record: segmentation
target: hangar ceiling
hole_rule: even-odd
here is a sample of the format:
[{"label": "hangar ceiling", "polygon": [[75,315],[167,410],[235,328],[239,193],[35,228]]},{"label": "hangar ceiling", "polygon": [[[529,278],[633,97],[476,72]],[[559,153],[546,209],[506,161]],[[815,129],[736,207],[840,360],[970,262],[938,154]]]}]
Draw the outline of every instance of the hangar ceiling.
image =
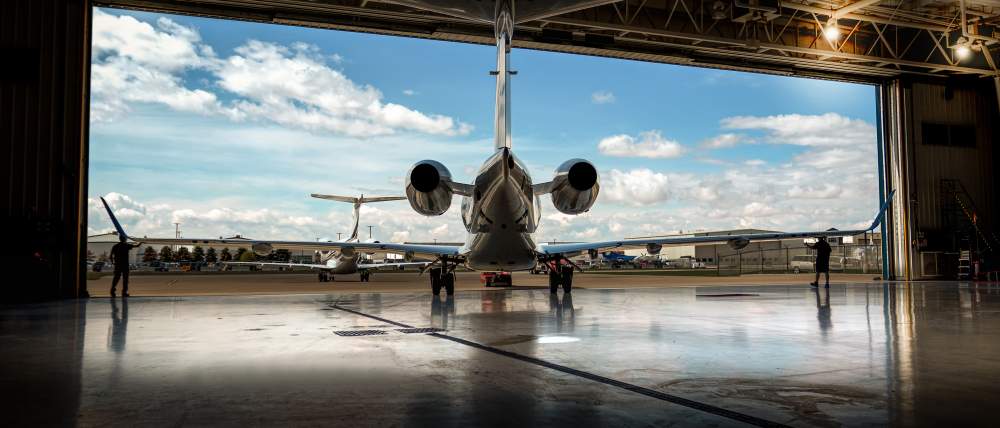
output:
[{"label": "hangar ceiling", "polygon": [[[905,74],[909,75],[997,77],[998,26],[1000,22],[1000,0],[608,0],[522,0],[514,2],[517,25],[513,46],[518,47],[659,62],[868,81]],[[426,0],[97,0],[96,5],[226,18],[487,44],[495,44],[490,20],[494,1]]]}]

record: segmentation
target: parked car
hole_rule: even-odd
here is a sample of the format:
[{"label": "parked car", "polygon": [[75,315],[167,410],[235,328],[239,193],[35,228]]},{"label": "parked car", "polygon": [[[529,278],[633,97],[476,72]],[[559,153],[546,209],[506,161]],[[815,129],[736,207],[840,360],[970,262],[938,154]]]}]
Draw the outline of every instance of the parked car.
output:
[{"label": "parked car", "polygon": [[[793,256],[789,264],[790,269],[795,273],[806,272],[811,272],[815,271],[815,265],[816,255],[797,255]],[[844,258],[840,257],[831,257],[830,262],[830,271],[844,271]]]},{"label": "parked car", "polygon": [[98,261],[93,263],[92,267],[92,271],[95,272],[102,272],[102,271],[106,264],[107,263],[102,261]]}]

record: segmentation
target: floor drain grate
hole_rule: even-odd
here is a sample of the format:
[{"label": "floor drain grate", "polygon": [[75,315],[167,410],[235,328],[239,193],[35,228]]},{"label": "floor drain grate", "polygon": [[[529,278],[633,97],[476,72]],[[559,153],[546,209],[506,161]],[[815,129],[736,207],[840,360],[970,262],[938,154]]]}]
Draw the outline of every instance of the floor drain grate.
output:
[{"label": "floor drain grate", "polygon": [[388,334],[383,330],[349,330],[347,331],[334,331],[335,335],[349,337],[359,336],[382,335]]},{"label": "floor drain grate", "polygon": [[432,333],[445,331],[444,329],[434,328],[403,328],[395,330],[397,331],[408,334],[428,333]]}]

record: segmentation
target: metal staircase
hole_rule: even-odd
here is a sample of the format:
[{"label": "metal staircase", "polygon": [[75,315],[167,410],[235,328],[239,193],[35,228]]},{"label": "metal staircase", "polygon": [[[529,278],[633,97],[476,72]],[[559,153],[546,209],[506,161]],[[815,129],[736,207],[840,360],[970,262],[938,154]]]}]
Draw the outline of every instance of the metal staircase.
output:
[{"label": "metal staircase", "polygon": [[964,185],[956,179],[941,179],[942,213],[942,227],[953,232],[953,246],[959,253],[958,275],[960,279],[969,279],[973,277],[972,264],[974,260],[981,260],[985,254],[993,255],[994,251],[1000,249],[1000,239],[986,221],[979,215],[979,211]]}]

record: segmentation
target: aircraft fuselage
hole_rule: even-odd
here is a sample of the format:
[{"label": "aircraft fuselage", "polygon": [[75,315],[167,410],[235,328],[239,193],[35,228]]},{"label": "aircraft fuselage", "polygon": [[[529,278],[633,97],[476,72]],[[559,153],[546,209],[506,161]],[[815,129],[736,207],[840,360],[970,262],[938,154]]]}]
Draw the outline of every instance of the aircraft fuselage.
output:
[{"label": "aircraft fuselage", "polygon": [[462,252],[466,255],[466,266],[476,270],[525,270],[533,268],[536,263],[535,243],[531,235],[537,228],[540,217],[540,200],[533,194],[531,178],[524,165],[508,148],[501,148],[485,161],[474,180],[474,195],[462,198],[462,217],[468,236]]}]

